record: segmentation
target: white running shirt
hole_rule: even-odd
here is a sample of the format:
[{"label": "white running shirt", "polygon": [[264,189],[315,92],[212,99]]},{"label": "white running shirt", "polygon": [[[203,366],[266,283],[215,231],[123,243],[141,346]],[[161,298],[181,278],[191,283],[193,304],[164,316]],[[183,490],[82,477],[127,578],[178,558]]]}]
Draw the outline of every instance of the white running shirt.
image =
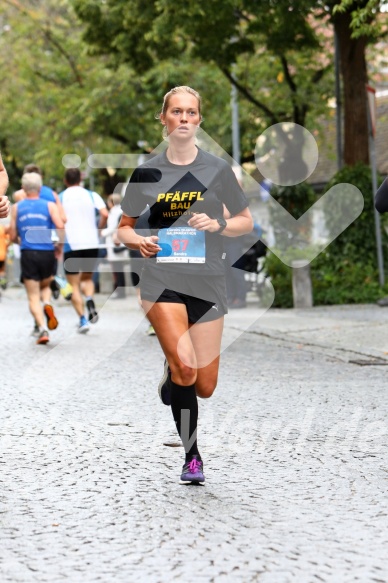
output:
[{"label": "white running shirt", "polygon": [[99,194],[95,192],[89,191],[78,185],[69,187],[61,193],[60,197],[67,220],[65,224],[65,230],[67,243],[71,250],[93,249],[99,247],[99,242],[96,213],[96,209],[99,211],[107,206]]}]

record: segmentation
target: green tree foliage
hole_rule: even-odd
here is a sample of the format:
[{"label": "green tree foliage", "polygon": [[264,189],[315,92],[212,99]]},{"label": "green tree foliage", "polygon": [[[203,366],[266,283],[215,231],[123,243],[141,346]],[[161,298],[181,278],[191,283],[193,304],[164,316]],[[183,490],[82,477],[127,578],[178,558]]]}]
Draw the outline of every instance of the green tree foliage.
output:
[{"label": "green tree foliage", "polygon": [[[196,61],[214,64],[230,82],[235,83],[249,105],[250,123],[255,129],[255,137],[270,124],[286,121],[293,121],[302,125],[308,125],[307,115],[310,111],[313,118],[325,111],[332,80],[327,74],[331,69],[331,60],[324,57],[321,50],[322,34],[316,21],[312,25],[308,20],[310,4],[305,1],[294,3],[293,10],[285,0],[269,3],[244,0],[199,0],[189,3],[179,0],[157,0],[145,3],[141,0],[107,0],[101,3],[90,0],[73,0],[76,11],[87,26],[85,38],[90,45],[92,53],[109,54],[113,65],[124,62],[128,63],[138,71],[150,70],[161,61],[179,56],[188,63],[187,80],[191,78]],[[243,143],[244,158],[252,157],[253,144],[251,140],[249,148]]]},{"label": "green tree foliage", "polygon": [[[320,20],[323,28],[331,23],[338,34],[344,90],[345,120],[345,162],[350,165],[368,161],[366,108],[364,87],[367,80],[365,52],[367,43],[377,39],[376,17],[381,3],[376,0],[331,0],[314,2],[309,0],[222,0],[187,2],[183,0],[152,0],[146,3],[141,0],[73,0],[76,10],[87,26],[86,39],[95,53],[110,54],[114,63],[128,62],[139,71],[153,68],[157,62],[180,55],[216,65],[229,80],[234,83],[267,125],[290,120],[309,128],[309,114],[315,119],[327,101],[327,73],[330,68],[334,44],[331,37],[330,57],[327,61],[322,56],[327,44],[327,35],[317,26]],[[234,70],[237,75],[233,76],[233,63],[237,63]]]},{"label": "green tree foliage", "polygon": [[[369,264],[377,269],[377,255],[375,235],[374,214],[374,197],[372,191],[372,180],[370,168],[362,164],[358,164],[351,168],[345,167],[336,173],[332,180],[327,184],[326,191],[336,184],[347,183],[356,185],[363,195],[364,199],[364,209],[360,216],[338,237],[333,242],[327,252],[328,256],[336,257],[340,256],[345,257],[351,262],[361,261],[365,264]],[[335,228],[337,221],[340,221],[343,213],[343,197],[339,197],[336,201],[336,205],[326,206],[325,211],[325,220],[329,232]],[[384,231],[383,239],[385,246],[388,242],[387,236]]]},{"label": "green tree foliage", "polygon": [[354,0],[343,0],[333,8],[333,15],[350,13],[351,17],[350,27],[352,32],[351,36],[355,39],[364,36],[377,40],[387,33],[387,22],[377,17],[382,7],[387,2],[380,0],[362,0],[357,2]]},{"label": "green tree foliage", "polygon": [[[243,160],[250,160],[256,137],[270,124],[290,119],[308,127],[315,126],[317,117],[326,112],[327,102],[332,93],[331,55],[323,56],[325,21],[310,17],[313,5],[316,16],[331,17],[338,2],[313,3],[309,0],[262,0],[219,0],[188,3],[181,0],[42,0],[0,0],[0,61],[2,69],[2,90],[0,96],[0,142],[10,174],[18,177],[24,164],[34,159],[42,165],[53,180],[59,180],[63,170],[61,159],[64,154],[75,151],[85,160],[87,151],[132,152],[150,149],[160,141],[160,125],[154,117],[160,107],[163,94],[174,85],[190,84],[198,88],[204,98],[205,130],[227,150],[231,152],[230,107],[230,82],[234,71],[241,96],[240,114]],[[365,146],[366,140],[358,139],[353,142]],[[356,6],[370,4],[359,1]]]},{"label": "green tree foliage", "polygon": [[[85,163],[88,152],[131,153],[149,151],[161,141],[161,126],[155,116],[160,109],[164,93],[174,85],[193,83],[204,96],[205,130],[226,149],[231,149],[230,114],[230,85],[214,65],[184,60],[180,54],[143,72],[138,72],[127,62],[117,63],[113,68],[111,56],[91,55],[82,37],[86,28],[74,11],[69,0],[27,0],[22,3],[17,0],[0,0],[0,60],[2,72],[2,90],[0,94],[0,144],[14,190],[18,187],[23,166],[33,160],[42,165],[46,174],[46,181],[60,187],[63,173],[62,158],[67,153],[77,153]],[[248,108],[241,108],[241,127],[250,129]]]},{"label": "green tree foliage", "polygon": [[106,67],[103,59],[91,59],[82,45],[81,35],[82,27],[68,2],[48,0],[38,3],[32,1],[21,3],[12,0],[1,4],[2,10],[3,33],[0,39],[0,55],[3,80],[0,100],[1,132],[0,136],[2,148],[9,163],[19,175],[24,164],[33,160],[43,165],[48,176],[59,178],[63,173],[62,158],[65,154],[76,152],[85,160],[87,149],[96,149],[103,146],[114,152],[125,146],[126,150],[136,147],[141,132],[123,130],[123,110],[130,126],[142,114],[131,107],[138,100],[140,88],[134,83],[128,83],[128,72],[124,67],[114,72]]}]

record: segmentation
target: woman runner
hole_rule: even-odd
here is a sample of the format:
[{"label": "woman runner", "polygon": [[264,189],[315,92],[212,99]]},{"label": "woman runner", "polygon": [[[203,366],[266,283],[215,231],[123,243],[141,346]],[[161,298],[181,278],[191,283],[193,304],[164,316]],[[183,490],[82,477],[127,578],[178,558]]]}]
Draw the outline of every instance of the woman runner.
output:
[{"label": "woman runner", "polygon": [[[233,237],[249,233],[254,226],[246,198],[229,164],[223,160],[196,147],[196,133],[202,119],[200,95],[190,87],[180,86],[169,91],[164,98],[162,110],[159,115],[168,144],[166,150],[140,166],[133,173],[122,205],[123,214],[119,227],[119,239],[131,249],[138,249],[146,261],[141,275],[140,286],[143,307],[154,329],[166,359],[164,374],[159,385],[159,395],[164,405],[170,405],[177,430],[183,442],[186,456],[181,475],[181,483],[204,483],[203,464],[197,443],[198,397],[210,398],[217,384],[223,323],[227,308],[224,268],[223,237]],[[136,221],[148,204],[150,208],[148,222],[151,235],[143,236],[135,232]],[[231,217],[225,221],[224,214]]]}]

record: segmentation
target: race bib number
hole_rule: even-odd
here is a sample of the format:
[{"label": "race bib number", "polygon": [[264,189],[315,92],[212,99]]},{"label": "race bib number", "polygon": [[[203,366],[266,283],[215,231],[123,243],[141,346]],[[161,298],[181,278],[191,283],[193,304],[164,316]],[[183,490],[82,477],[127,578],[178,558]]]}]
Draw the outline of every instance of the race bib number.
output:
[{"label": "race bib number", "polygon": [[189,227],[172,227],[159,230],[158,234],[159,238],[158,244],[162,250],[156,255],[156,261],[160,263],[205,263],[206,257],[205,232]]}]

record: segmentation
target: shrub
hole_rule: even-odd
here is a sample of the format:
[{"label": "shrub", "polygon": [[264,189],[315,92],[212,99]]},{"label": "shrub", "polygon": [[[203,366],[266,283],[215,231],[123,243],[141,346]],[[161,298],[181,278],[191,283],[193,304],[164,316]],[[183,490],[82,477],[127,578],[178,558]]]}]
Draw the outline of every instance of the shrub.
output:
[{"label": "shrub", "polygon": [[[382,289],[379,284],[374,219],[374,201],[372,190],[371,171],[369,167],[360,164],[353,167],[346,167],[339,171],[327,185],[326,191],[336,184],[349,183],[359,188],[364,197],[364,209],[360,216],[311,263],[311,273],[315,305],[375,302],[378,298],[388,294],[388,283]],[[274,307],[289,307],[293,306],[292,295],[292,270],[272,254],[268,254],[265,266],[275,289],[275,298]],[[338,203],[325,208],[325,219],[328,230],[334,227],[341,214],[342,199],[338,197]],[[301,197],[299,191],[294,204],[294,217],[301,216],[306,209],[306,203],[311,206],[311,199]],[[270,193],[289,210],[293,207],[280,189],[275,189]],[[388,251],[388,236],[384,228],[382,230],[383,250]],[[295,213],[298,198],[301,206],[299,212]],[[292,199],[292,190],[287,194]],[[386,218],[383,223],[388,224]]]},{"label": "shrub", "polygon": [[[332,242],[328,249],[329,253],[328,257],[333,257],[337,254],[352,261],[362,262],[366,265],[374,265],[377,269],[377,257],[374,220],[374,199],[372,191],[372,182],[371,171],[369,167],[362,164],[359,164],[353,167],[345,167],[338,172],[327,185],[326,191],[336,184],[347,183],[354,185],[360,190],[364,198],[364,209],[360,216],[338,237]],[[330,207],[326,206],[325,211],[325,217],[327,226],[330,230],[331,225],[334,225],[340,216],[342,211],[340,197],[337,205]],[[386,245],[387,238],[384,232]]]},{"label": "shrub", "polygon": [[265,261],[265,270],[269,275],[275,291],[275,298],[272,307],[290,308],[293,306],[292,285],[292,272],[291,268],[285,265],[275,254],[268,252]]}]

